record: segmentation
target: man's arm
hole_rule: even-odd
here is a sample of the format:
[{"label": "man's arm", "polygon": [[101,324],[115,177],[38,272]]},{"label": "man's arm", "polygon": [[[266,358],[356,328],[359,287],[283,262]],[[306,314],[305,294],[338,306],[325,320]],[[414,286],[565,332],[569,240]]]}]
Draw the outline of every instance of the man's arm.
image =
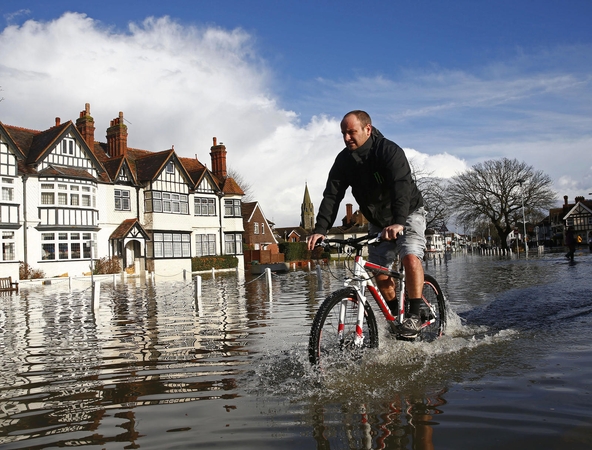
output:
[{"label": "man's arm", "polygon": [[382,150],[384,150],[383,156],[390,183],[391,203],[391,211],[394,224],[404,225],[410,212],[413,183],[411,168],[404,152],[400,147],[392,143]]},{"label": "man's arm", "polygon": [[316,220],[314,231],[315,234],[325,235],[333,224],[337,216],[340,204],[345,194],[348,184],[346,177],[342,151],[337,157],[329,173],[325,189],[323,193],[323,197]]}]

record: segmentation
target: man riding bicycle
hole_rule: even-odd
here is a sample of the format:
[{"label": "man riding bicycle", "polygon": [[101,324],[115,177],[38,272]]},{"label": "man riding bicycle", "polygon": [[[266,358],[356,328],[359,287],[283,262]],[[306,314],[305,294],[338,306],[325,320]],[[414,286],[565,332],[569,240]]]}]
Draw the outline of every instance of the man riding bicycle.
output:
[{"label": "man riding bicycle", "polygon": [[[370,116],[365,111],[355,110],[346,114],[341,122],[341,130],[346,147],[338,154],[330,171],[317,217],[314,232],[308,239],[308,249],[312,250],[318,240],[322,240],[335,221],[342,200],[349,185],[362,212],[369,222],[369,233],[381,234],[381,244],[369,247],[369,261],[389,268],[399,254],[405,269],[409,302],[409,316],[402,323],[399,332],[402,336],[411,338],[418,335],[424,314],[422,296],[424,277],[422,261],[424,256],[426,219],[422,196],[413,179],[410,166],[403,150],[395,143],[385,138],[372,124]],[[396,314],[397,306],[394,278],[381,274],[376,274],[376,283],[391,310]]]}]

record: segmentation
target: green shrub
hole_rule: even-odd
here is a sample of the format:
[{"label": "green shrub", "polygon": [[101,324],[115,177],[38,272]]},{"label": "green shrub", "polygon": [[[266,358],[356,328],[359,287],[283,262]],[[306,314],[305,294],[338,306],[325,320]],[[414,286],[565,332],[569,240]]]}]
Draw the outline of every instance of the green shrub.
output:
[{"label": "green shrub", "polygon": [[192,258],[192,271],[204,271],[213,269],[223,269],[234,268],[238,267],[238,257],[231,255],[222,255],[218,256],[212,256],[196,257]]},{"label": "green shrub", "polygon": [[285,261],[295,261],[306,260],[310,259],[310,251],[307,250],[307,243],[303,242],[284,242],[279,244],[279,249],[281,253],[284,253]]}]

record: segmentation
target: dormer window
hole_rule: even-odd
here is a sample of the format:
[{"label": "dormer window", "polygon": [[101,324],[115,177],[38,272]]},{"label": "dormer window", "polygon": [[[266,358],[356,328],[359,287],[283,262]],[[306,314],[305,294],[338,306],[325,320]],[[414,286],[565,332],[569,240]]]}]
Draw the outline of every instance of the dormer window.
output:
[{"label": "dormer window", "polygon": [[69,138],[65,138],[61,143],[61,150],[62,154],[73,155],[74,155],[74,140]]}]

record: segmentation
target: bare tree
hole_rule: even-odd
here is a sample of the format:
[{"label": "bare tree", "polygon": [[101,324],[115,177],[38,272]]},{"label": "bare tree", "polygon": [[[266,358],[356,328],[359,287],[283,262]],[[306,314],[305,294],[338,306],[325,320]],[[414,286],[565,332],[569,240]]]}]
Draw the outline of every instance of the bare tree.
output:
[{"label": "bare tree", "polygon": [[427,212],[426,227],[428,229],[432,228],[439,229],[447,222],[451,215],[449,204],[446,194],[446,181],[440,178],[433,177],[431,173],[417,168],[413,160],[410,160],[409,163],[411,167],[416,184],[421,192],[424,202],[424,206]]},{"label": "bare tree", "polygon": [[227,171],[228,177],[233,178],[235,182],[239,185],[244,192],[244,195],[241,201],[246,203],[255,201],[253,191],[252,185],[246,181],[242,174],[233,168],[229,167]]},{"label": "bare tree", "polygon": [[467,171],[452,178],[450,185],[447,191],[450,203],[456,212],[459,222],[466,224],[476,223],[484,219],[489,221],[495,228],[500,239],[502,248],[507,248],[507,238],[518,220],[522,221],[522,200],[529,215],[546,210],[553,206],[557,196],[551,189],[552,182],[549,176],[540,171],[535,171],[533,167],[513,159],[504,158],[500,160],[489,160],[475,165]]}]

